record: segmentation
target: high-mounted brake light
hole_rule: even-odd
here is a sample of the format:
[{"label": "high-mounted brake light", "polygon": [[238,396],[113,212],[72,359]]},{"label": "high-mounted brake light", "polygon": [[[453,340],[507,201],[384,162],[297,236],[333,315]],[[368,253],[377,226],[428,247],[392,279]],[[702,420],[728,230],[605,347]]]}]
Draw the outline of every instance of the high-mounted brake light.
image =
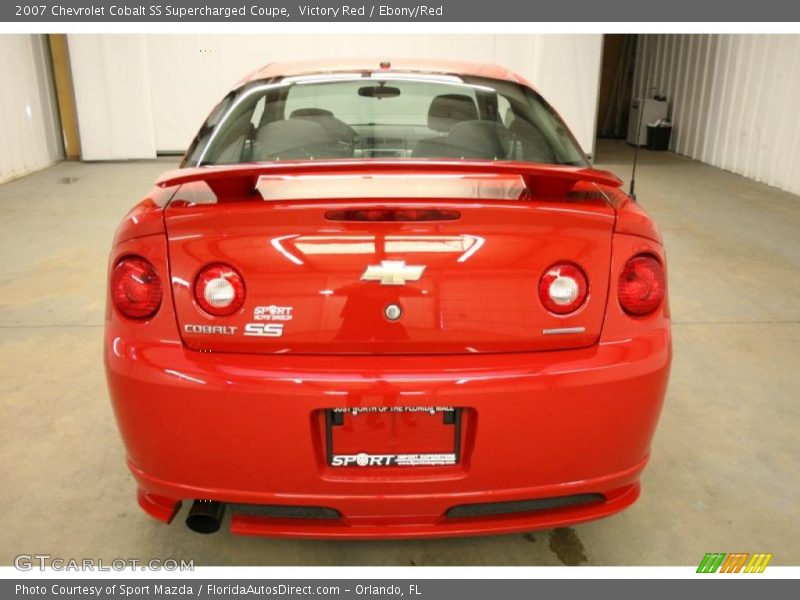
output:
[{"label": "high-mounted brake light", "polygon": [[162,283],[156,270],[149,262],[140,257],[130,256],[120,260],[114,269],[111,280],[111,296],[115,307],[125,316],[136,319],[145,319],[155,314],[159,308],[163,294]]},{"label": "high-mounted brake light", "polygon": [[325,215],[326,219],[337,221],[354,221],[385,222],[448,221],[458,220],[461,216],[459,211],[453,210],[431,209],[373,209],[349,209],[329,211]]},{"label": "high-mounted brake light", "polygon": [[210,265],[200,271],[196,278],[194,286],[194,294],[197,302],[203,310],[212,315],[219,316],[225,316],[235,313],[242,305],[245,298],[245,291],[244,282],[240,274],[232,267],[219,263]]},{"label": "high-mounted brake light", "polygon": [[634,257],[627,262],[619,278],[618,285],[618,295],[621,306],[627,313],[637,316],[647,315],[655,311],[660,305],[665,295],[665,273],[662,265],[653,255],[643,254]]},{"label": "high-mounted brake light", "polygon": [[550,266],[540,280],[539,289],[539,297],[546,309],[553,313],[562,315],[571,313],[578,309],[584,302],[588,293],[588,283],[584,273],[578,266],[568,263],[563,263]]}]

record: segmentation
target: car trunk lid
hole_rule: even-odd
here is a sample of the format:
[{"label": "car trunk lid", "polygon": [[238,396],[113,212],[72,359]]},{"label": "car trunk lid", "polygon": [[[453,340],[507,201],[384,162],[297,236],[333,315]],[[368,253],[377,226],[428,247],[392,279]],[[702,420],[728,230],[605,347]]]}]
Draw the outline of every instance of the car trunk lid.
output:
[{"label": "car trunk lid", "polygon": [[[250,166],[235,168],[178,170],[164,179],[161,184],[182,184],[165,213],[175,309],[185,344],[193,350],[223,352],[325,354],[408,354],[526,352],[582,347],[597,343],[605,311],[614,213],[597,190],[596,183],[614,184],[615,179],[601,172],[585,169],[518,166],[440,164],[434,172],[429,163],[380,169],[371,161],[368,166],[348,164],[332,168],[306,165]],[[225,317],[208,315],[195,302],[192,287],[197,273],[208,264],[222,262],[234,267],[245,280],[246,298],[240,311]],[[538,281],[549,266],[564,262],[579,264],[589,279],[589,297],[575,313],[561,317],[548,312],[538,299]]]}]

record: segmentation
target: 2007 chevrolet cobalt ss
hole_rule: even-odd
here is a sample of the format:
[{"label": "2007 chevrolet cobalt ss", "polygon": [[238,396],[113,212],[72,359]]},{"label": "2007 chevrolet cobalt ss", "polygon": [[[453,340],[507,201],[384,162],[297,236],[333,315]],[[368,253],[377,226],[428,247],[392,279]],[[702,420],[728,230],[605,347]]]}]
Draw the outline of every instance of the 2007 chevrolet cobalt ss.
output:
[{"label": "2007 chevrolet cobalt ss", "polygon": [[593,169],[559,116],[522,78],[499,67],[465,63],[357,62],[270,65],[247,77],[212,110],[177,170],[166,173],[118,227],[110,257],[104,355],[110,393],[143,510],[170,523],[184,500],[193,502],[186,523],[197,532],[216,532],[228,510],[232,532],[270,536],[394,538],[498,533],[564,526],[610,515],[634,503],[667,386],[671,348],[664,251],[656,226],[611,173]]}]

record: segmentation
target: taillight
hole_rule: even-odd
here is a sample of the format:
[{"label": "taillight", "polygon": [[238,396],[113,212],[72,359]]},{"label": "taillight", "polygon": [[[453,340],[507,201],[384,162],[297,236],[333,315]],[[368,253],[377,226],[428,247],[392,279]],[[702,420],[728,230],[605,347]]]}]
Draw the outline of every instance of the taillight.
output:
[{"label": "taillight", "polygon": [[145,259],[138,257],[126,257],[119,261],[113,271],[111,281],[111,297],[116,308],[124,315],[131,318],[143,319],[154,315],[159,308],[163,294],[162,283],[155,268]]},{"label": "taillight", "polygon": [[627,262],[619,278],[618,285],[618,295],[621,306],[627,313],[638,316],[650,314],[659,307],[665,295],[665,273],[662,265],[653,255],[643,254],[634,257]]},{"label": "taillight", "polygon": [[568,263],[552,265],[543,275],[539,284],[539,297],[546,309],[556,314],[566,314],[576,311],[584,302],[588,293],[588,283],[585,275],[581,269],[575,265]]},{"label": "taillight", "polygon": [[225,316],[235,313],[242,305],[245,298],[245,291],[244,282],[240,274],[230,266],[223,264],[213,264],[202,269],[196,278],[194,286],[195,299],[202,309],[210,314],[218,316]]}]

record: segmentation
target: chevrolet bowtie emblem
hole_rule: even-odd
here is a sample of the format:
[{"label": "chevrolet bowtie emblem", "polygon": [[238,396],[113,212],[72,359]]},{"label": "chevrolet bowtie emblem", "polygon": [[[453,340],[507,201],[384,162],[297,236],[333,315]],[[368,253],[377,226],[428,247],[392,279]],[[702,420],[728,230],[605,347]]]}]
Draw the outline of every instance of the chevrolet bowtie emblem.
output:
[{"label": "chevrolet bowtie emblem", "polygon": [[371,265],[367,267],[361,277],[362,281],[378,281],[383,285],[403,285],[408,281],[418,281],[421,277],[426,267],[417,265],[406,265],[405,261],[401,260],[383,260],[380,265]]}]

